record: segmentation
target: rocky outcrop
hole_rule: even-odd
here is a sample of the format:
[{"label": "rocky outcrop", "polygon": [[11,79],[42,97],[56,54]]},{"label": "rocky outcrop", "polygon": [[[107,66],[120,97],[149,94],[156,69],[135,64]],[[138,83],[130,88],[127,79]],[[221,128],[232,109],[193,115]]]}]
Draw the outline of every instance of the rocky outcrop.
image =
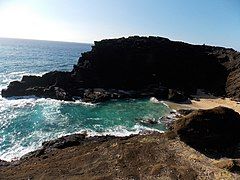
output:
[{"label": "rocky outcrop", "polygon": [[47,73],[42,76],[43,77],[33,76],[23,76],[22,80],[19,82],[20,81],[15,81],[10,83],[7,89],[3,89],[2,92],[2,97],[21,96],[29,96],[34,95],[40,97],[51,98],[63,100],[72,100],[72,98],[69,93],[71,93],[71,89],[74,84],[73,84],[71,76],[71,73],[67,72],[61,72],[55,71],[53,72]]},{"label": "rocky outcrop", "polygon": [[54,140],[47,141],[42,143],[42,147],[39,149],[35,151],[28,153],[21,157],[21,160],[26,160],[35,157],[45,156],[46,159],[47,155],[57,149],[63,149],[75,146],[79,146],[87,143],[93,141],[101,142],[108,141],[108,140],[116,138],[117,137],[111,136],[102,136],[86,137],[86,134],[71,134],[73,135],[64,136]]},{"label": "rocky outcrop", "polygon": [[[54,72],[48,73],[40,77],[31,76],[25,77],[19,82],[12,82],[7,89],[2,91],[2,95],[5,97],[13,96],[34,95],[42,97],[48,97],[65,100],[74,100],[74,97],[80,97],[90,101],[95,101],[108,100],[110,96],[104,93],[100,95],[92,90],[86,94],[85,89],[103,89],[105,93],[112,89],[128,91],[135,91],[136,98],[144,97],[153,95],[157,97],[166,99],[170,97],[177,100],[185,100],[185,97],[176,96],[171,93],[168,96],[168,89],[174,89],[170,92],[180,92],[186,96],[195,93],[197,89],[202,89],[215,95],[232,97],[238,99],[240,96],[239,86],[240,82],[239,72],[240,62],[240,53],[231,49],[202,45],[193,45],[181,42],[170,41],[169,39],[158,37],[139,37],[135,36],[133,37],[116,39],[104,40],[95,43],[91,51],[82,54],[78,62],[71,72]],[[114,98],[122,98],[122,96],[114,96]]]},{"label": "rocky outcrop", "polygon": [[[140,135],[122,138],[120,137],[106,137],[84,138],[73,135],[73,139],[66,137],[71,141],[68,144],[64,137],[63,139],[45,143],[46,149],[40,155],[24,158],[16,165],[0,166],[0,175],[1,179],[232,179],[239,178],[239,175],[231,173],[229,170],[236,164],[232,160],[227,161],[210,159],[191,148],[176,138],[167,136],[163,134],[154,133],[156,134]],[[77,145],[80,141],[81,145]]]},{"label": "rocky outcrop", "polygon": [[[126,38],[107,40],[96,42],[91,52],[84,53],[80,59],[78,65],[75,66],[73,72],[76,78],[84,82],[84,79],[90,79],[92,83],[98,86],[111,87],[127,89],[140,89],[149,86],[156,87],[163,86],[181,91],[187,94],[193,94],[198,88],[203,89],[217,95],[226,95],[226,82],[230,73],[234,70],[235,63],[239,61],[239,53],[233,50],[219,47],[192,45],[180,42],[175,42],[164,38],[152,37],[147,38],[141,37],[129,37],[131,38]],[[89,77],[93,74],[95,78]]]},{"label": "rocky outcrop", "polygon": [[240,154],[238,150],[239,146],[240,138],[239,126],[240,127],[240,114],[231,109],[224,107],[218,107],[210,110],[198,110],[194,111],[186,116],[174,122],[172,128],[180,138],[183,141],[192,147],[205,154],[211,157],[217,158],[224,157],[239,158]]},{"label": "rocky outcrop", "polygon": [[239,174],[240,164],[240,154],[238,153],[240,137],[239,129],[240,125],[240,115],[233,110],[223,107],[218,107],[210,110],[196,110],[192,112],[188,112],[186,116],[175,121],[172,126],[170,131],[163,134],[157,133],[150,133],[142,135],[136,135],[128,137],[98,136],[94,137],[87,137],[86,134],[76,134],[65,136],[55,140],[44,142],[39,150],[27,154],[18,161],[10,162],[0,161],[0,177],[3,179],[40,179],[57,179],[61,178],[65,179],[69,179],[73,178],[78,179],[139,179],[235,179],[240,178]]},{"label": "rocky outcrop", "polygon": [[83,101],[87,102],[91,102],[95,103],[105,101],[112,99],[117,99],[126,97],[130,97],[130,94],[124,93],[124,92],[122,93],[118,91],[114,90],[109,90],[107,91],[103,89],[86,89],[84,92],[83,97]]},{"label": "rocky outcrop", "polygon": [[184,102],[188,103],[186,102],[188,102],[188,98],[187,97],[183,95],[184,94],[178,91],[173,89],[169,89],[168,97],[168,101],[169,99],[170,101],[178,103],[179,101],[179,103]]}]

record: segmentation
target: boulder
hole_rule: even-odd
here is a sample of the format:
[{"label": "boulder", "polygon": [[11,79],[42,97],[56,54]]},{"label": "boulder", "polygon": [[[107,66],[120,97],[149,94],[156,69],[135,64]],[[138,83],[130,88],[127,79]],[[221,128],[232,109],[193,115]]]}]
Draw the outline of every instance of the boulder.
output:
[{"label": "boulder", "polygon": [[73,100],[72,96],[70,96],[68,92],[62,88],[53,86],[49,86],[51,87],[44,89],[43,96],[48,98],[52,98],[60,100],[71,101]]},{"label": "boulder", "polygon": [[84,93],[83,100],[83,101],[88,102],[92,102],[94,103],[106,101],[110,99],[111,99],[111,97],[109,93],[103,89],[86,89]]},{"label": "boulder", "polygon": [[159,123],[159,121],[154,118],[136,118],[135,120],[139,122],[141,124],[146,126],[151,125],[149,126],[154,125],[155,125]]},{"label": "boulder", "polygon": [[240,115],[233,110],[225,107],[218,107],[208,110],[198,110],[194,111],[186,116],[177,120],[173,124],[171,129],[179,136],[181,140],[198,150],[203,152],[208,155],[219,158],[220,157],[238,157],[240,154],[236,149],[240,140],[240,133],[239,129],[240,125]]},{"label": "boulder", "polygon": [[183,95],[184,94],[179,91],[173,89],[169,89],[168,98],[168,100],[178,103],[180,103],[187,102],[188,100],[188,98]]}]

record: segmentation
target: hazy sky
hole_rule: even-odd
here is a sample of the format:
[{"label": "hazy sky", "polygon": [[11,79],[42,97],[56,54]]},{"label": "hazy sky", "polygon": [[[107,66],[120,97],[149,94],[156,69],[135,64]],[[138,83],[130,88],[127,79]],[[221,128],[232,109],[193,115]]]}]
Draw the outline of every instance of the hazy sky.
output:
[{"label": "hazy sky", "polygon": [[119,37],[133,35],[155,35],[167,37],[173,40],[180,40],[192,43],[217,45],[231,47],[240,50],[240,0],[0,0],[0,37],[7,37],[66,41],[85,42],[91,42],[106,38]]}]

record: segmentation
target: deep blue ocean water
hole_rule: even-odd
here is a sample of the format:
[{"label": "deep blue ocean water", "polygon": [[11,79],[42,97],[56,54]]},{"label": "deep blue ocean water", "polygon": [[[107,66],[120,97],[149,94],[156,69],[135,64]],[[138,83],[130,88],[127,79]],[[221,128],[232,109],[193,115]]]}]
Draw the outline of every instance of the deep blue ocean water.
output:
[{"label": "deep blue ocean water", "polygon": [[[50,99],[32,97],[14,98],[5,99],[0,96],[0,159],[11,161],[17,159],[26,153],[35,150],[40,147],[42,142],[48,140],[60,137],[60,136],[74,133],[87,132],[89,136],[98,135],[109,135],[124,136],[139,133],[146,130],[155,131],[163,131],[166,129],[159,119],[170,112],[170,109],[162,103],[154,103],[148,99],[140,100],[120,100],[96,104],[84,103],[80,101],[74,102],[67,102]],[[70,71],[78,59],[82,52],[91,50],[91,45],[87,44],[30,40],[8,39],[0,39],[0,90],[7,87],[8,83],[14,80],[20,80],[23,75],[40,75],[53,70]],[[160,122],[154,125],[148,125],[141,122],[148,118],[152,118]]]}]

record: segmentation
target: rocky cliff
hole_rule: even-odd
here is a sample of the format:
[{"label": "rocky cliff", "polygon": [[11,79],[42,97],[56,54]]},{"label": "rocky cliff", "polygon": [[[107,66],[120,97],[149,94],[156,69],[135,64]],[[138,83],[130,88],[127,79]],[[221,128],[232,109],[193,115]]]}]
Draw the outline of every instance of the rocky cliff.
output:
[{"label": "rocky cliff", "polygon": [[41,77],[26,76],[19,82],[12,82],[2,93],[3,97],[16,96],[33,95],[53,98],[65,100],[71,100],[77,96],[86,99],[86,101],[100,101],[112,98],[120,98],[154,96],[165,99],[169,98],[169,88],[170,94],[174,94],[172,100],[183,100],[184,98],[177,96],[180,94],[187,96],[196,92],[196,89],[203,89],[206,91],[219,96],[229,96],[237,99],[240,98],[240,78],[239,74],[240,68],[240,53],[232,49],[202,45],[193,45],[181,42],[171,41],[169,39],[158,37],[139,37],[135,36],[133,37],[116,39],[104,40],[95,43],[90,52],[83,53],[78,62],[74,67],[72,72],[53,72],[46,74]]}]

